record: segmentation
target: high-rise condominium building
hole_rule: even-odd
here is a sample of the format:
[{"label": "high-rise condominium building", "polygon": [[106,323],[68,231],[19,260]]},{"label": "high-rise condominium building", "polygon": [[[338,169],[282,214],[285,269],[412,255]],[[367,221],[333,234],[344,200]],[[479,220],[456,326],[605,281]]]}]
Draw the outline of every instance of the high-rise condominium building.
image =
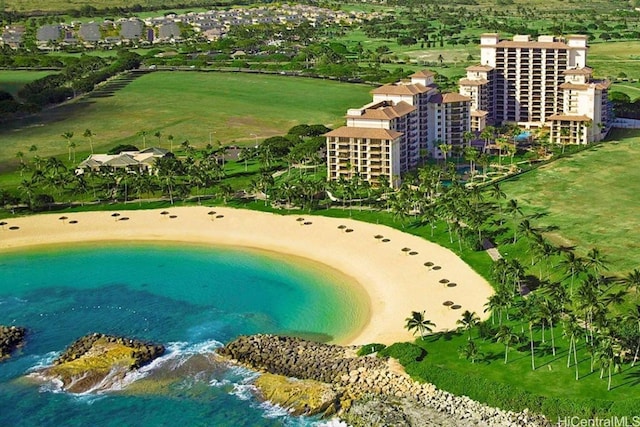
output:
[{"label": "high-rise condominium building", "polygon": [[587,56],[587,36],[575,35],[559,38],[552,36],[539,36],[536,40],[527,35],[515,35],[512,40],[500,40],[498,34],[482,34],[480,41],[481,65],[467,68],[467,77],[460,80],[460,93],[472,98],[472,129],[479,131],[487,125],[517,124],[528,129],[551,128],[551,142],[560,142],[559,135],[563,135],[562,143],[586,143],[600,140],[606,132],[610,118],[607,94],[608,82],[592,80],[592,70],[586,66]]}]

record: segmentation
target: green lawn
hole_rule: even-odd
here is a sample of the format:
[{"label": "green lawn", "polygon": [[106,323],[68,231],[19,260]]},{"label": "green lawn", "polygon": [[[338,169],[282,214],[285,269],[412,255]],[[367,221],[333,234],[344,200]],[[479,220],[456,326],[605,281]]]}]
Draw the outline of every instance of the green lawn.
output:
[{"label": "green lawn", "polygon": [[597,77],[608,77],[613,78],[617,77],[619,73],[625,73],[629,78],[640,79],[640,41],[622,41],[620,42],[594,43],[590,43],[587,55],[587,64],[594,69],[594,75]]},{"label": "green lawn", "polygon": [[[626,363],[620,372],[612,372],[611,391],[607,390],[608,375],[606,370],[601,380],[599,365],[595,363],[593,373],[591,369],[591,357],[585,346],[584,337],[578,337],[577,355],[579,380],[576,380],[576,369],[573,363],[567,368],[569,339],[562,337],[561,327],[555,329],[556,354],[553,356],[550,332],[546,331],[543,343],[540,329],[534,331],[536,370],[532,369],[530,346],[527,325],[513,325],[513,331],[522,336],[522,341],[509,347],[508,362],[504,364],[505,346],[490,339],[481,339],[476,328],[470,333],[481,353],[474,364],[459,355],[459,349],[467,344],[467,333],[455,333],[437,334],[415,342],[428,351],[423,361],[409,364],[408,371],[456,394],[463,394],[494,406],[500,401],[511,401],[511,410],[522,410],[527,408],[535,412],[542,412],[553,420],[566,416],[592,417],[596,415],[603,417],[609,415],[608,410],[619,416],[627,414],[619,407],[609,409],[613,401],[625,405],[637,405],[640,393],[637,386],[640,375],[640,364],[633,367]],[[540,396],[551,400],[543,401]],[[503,388],[502,383],[510,388]]]},{"label": "green lawn", "polygon": [[9,92],[14,96],[16,96],[17,92],[26,84],[30,82],[46,76],[55,72],[51,71],[26,71],[2,70],[0,73],[0,90]]},{"label": "green lawn", "polygon": [[620,82],[613,82],[609,92],[619,92],[624,93],[628,95],[632,102],[640,98],[640,83]]},{"label": "green lawn", "polygon": [[[369,102],[371,87],[325,80],[239,73],[169,72],[154,72],[130,81],[121,81],[114,87],[69,104],[48,110],[36,116],[15,123],[0,125],[0,136],[3,146],[0,156],[0,169],[7,170],[7,161],[16,166],[15,153],[21,151],[26,152],[32,144],[37,145],[40,157],[67,154],[67,143],[61,135],[68,131],[73,132],[79,158],[89,151],[89,141],[81,135],[88,129],[95,133],[94,144],[98,152],[122,143],[142,145],[142,136],[135,136],[142,130],[147,130],[146,144],[169,148],[168,134],[174,136],[174,147],[188,139],[193,146],[201,148],[209,142],[253,144],[267,137],[284,134],[293,126],[300,123],[323,124],[332,127],[344,124],[343,116],[348,108]],[[160,140],[151,135],[158,131],[162,132]]]},{"label": "green lawn", "polygon": [[640,132],[615,130],[611,135],[610,141],[503,182],[501,186],[509,198],[517,199],[526,214],[541,214],[541,218],[533,220],[538,226],[552,226],[558,229],[546,234],[556,244],[577,245],[579,253],[583,254],[592,247],[598,247],[611,261],[611,271],[619,273],[627,272],[640,266],[640,230],[637,223],[640,201]]}]

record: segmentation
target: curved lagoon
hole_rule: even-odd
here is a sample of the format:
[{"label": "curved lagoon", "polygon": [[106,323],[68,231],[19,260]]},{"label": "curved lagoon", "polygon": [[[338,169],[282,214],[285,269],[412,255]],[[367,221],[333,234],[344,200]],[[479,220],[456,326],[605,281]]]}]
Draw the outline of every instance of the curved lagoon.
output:
[{"label": "curved lagoon", "polygon": [[43,423],[73,425],[170,425],[179,420],[184,425],[255,426],[306,425],[316,421],[289,417],[284,411],[260,403],[251,398],[246,383],[253,374],[237,369],[220,369],[190,373],[180,382],[160,391],[138,394],[117,393],[104,396],[73,396],[23,382],[18,379],[35,366],[49,362],[76,338],[94,331],[128,336],[160,342],[168,346],[170,359],[207,351],[241,334],[264,333],[294,334],[321,340],[346,341],[364,326],[369,317],[367,297],[351,279],[325,266],[304,259],[238,248],[218,248],[170,243],[103,243],[37,248],[19,252],[3,252],[0,261],[0,324],[25,326],[29,329],[28,344],[12,359],[0,365],[0,392],[3,396],[3,409],[0,413],[0,425],[38,425]]}]

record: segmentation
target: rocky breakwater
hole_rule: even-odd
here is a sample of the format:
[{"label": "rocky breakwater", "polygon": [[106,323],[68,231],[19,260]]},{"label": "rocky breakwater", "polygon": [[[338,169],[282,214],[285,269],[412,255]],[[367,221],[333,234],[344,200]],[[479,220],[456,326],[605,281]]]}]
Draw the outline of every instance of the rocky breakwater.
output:
[{"label": "rocky breakwater", "polygon": [[25,328],[17,326],[4,326],[0,325],[0,360],[2,360],[10,357],[12,352],[18,347],[20,347],[24,342],[26,332]]},{"label": "rocky breakwater", "polygon": [[[247,367],[283,376],[318,381],[329,385],[334,393],[327,413],[335,412],[352,426],[422,426],[429,425],[452,426],[551,426],[543,416],[525,412],[513,412],[487,406],[463,396],[456,396],[438,389],[431,384],[413,381],[402,369],[399,364],[368,356],[359,357],[355,354],[358,347],[346,347],[312,342],[298,338],[268,335],[256,335],[239,337],[218,350],[219,354],[232,359]],[[288,406],[286,396],[273,402]]]},{"label": "rocky breakwater", "polygon": [[146,364],[163,354],[165,350],[164,346],[122,337],[95,333],[80,338],[73,343],[54,361],[52,365],[36,372],[33,376],[46,381],[53,381],[59,384],[63,390],[75,393],[98,392],[117,388],[129,373]]}]

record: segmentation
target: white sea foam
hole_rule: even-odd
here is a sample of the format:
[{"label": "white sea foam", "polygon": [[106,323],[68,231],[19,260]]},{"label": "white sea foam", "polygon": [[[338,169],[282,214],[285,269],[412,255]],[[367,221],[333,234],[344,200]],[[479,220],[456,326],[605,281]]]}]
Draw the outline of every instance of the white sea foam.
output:
[{"label": "white sea foam", "polygon": [[263,411],[263,417],[272,419],[273,418],[277,418],[284,417],[290,415],[290,411],[283,407],[279,405],[274,404],[268,401],[262,402],[259,406]]},{"label": "white sea foam", "polygon": [[42,355],[31,356],[35,358],[34,365],[27,371],[32,372],[46,367],[52,365],[53,361],[61,354],[57,351],[52,351]]},{"label": "white sea foam", "polygon": [[239,384],[237,383],[233,385],[233,389],[230,394],[235,396],[241,400],[248,401],[252,399],[255,395],[257,389],[254,385],[250,384]]}]

